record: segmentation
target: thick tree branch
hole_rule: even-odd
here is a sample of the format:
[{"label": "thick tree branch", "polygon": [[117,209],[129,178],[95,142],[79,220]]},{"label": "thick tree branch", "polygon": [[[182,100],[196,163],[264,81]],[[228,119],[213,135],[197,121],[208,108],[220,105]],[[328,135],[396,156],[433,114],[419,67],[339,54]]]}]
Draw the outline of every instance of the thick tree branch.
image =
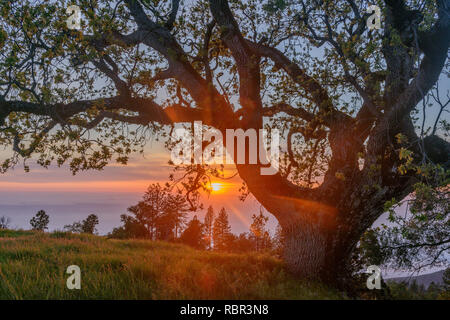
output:
[{"label": "thick tree branch", "polygon": [[136,1],[132,0],[127,0],[126,2],[141,34],[141,39],[143,43],[157,51],[167,59],[171,73],[182,85],[189,93],[198,105],[208,116],[218,127],[234,127],[236,120],[232,108],[218,92],[215,88],[209,86],[206,80],[202,78],[189,62],[189,58],[169,31],[169,30],[155,23],[148,18],[140,4]]},{"label": "thick tree branch", "polygon": [[13,143],[13,150],[18,153],[18,154],[24,158],[26,158],[30,156],[35,150],[44,137],[58,124],[58,122],[53,120],[37,135],[36,136],[27,149],[22,149],[20,145],[21,140],[19,135],[17,132],[15,135]]},{"label": "thick tree branch", "polygon": [[341,124],[344,122],[348,122],[352,121],[352,117],[334,108],[331,99],[326,91],[316,80],[311,77],[303,70],[277,49],[253,42],[247,41],[247,42],[254,53],[264,57],[268,57],[274,62],[276,67],[283,69],[291,78],[296,83],[300,85],[310,95],[313,102],[322,110],[321,119],[328,126],[333,126],[333,124]]},{"label": "thick tree branch", "polygon": [[298,117],[308,122],[312,121],[314,118],[314,114],[307,111],[301,108],[295,108],[285,103],[279,103],[269,107],[267,107],[263,108],[262,114],[265,116],[270,117],[282,112],[287,114],[291,116]]},{"label": "thick tree branch", "polygon": [[[118,74],[118,68],[116,64],[106,55],[101,59],[99,60],[93,60],[92,63],[102,72],[107,76],[114,82],[115,86],[120,94],[126,96],[130,96],[130,91],[128,86],[126,82],[121,79],[120,78]],[[108,57],[109,59],[109,64],[113,66],[113,69],[109,68],[105,62],[105,61]]]},{"label": "thick tree branch", "polygon": [[169,15],[169,17],[166,23],[165,22],[165,27],[169,30],[171,30],[173,27],[175,22],[179,7],[180,3],[180,0],[172,0],[172,6],[171,11]]},{"label": "thick tree branch", "polygon": [[[399,95],[394,106],[387,113],[385,117],[388,122],[392,124],[398,124],[403,117],[411,112],[421,100],[425,98],[425,96],[438,80],[447,58],[447,52],[450,41],[447,41],[447,46],[441,50],[439,55],[435,54],[433,58],[426,56],[423,59],[420,66],[419,72],[415,79],[413,79],[406,89]],[[449,24],[448,32],[450,33],[450,26]]]},{"label": "thick tree branch", "polygon": [[[73,116],[93,108],[100,109],[99,119],[106,117],[130,123],[139,124],[148,124],[154,122],[165,125],[182,122],[202,121],[208,125],[213,125],[207,113],[200,109],[184,107],[176,104],[164,108],[150,99],[140,98],[126,98],[122,96],[108,98],[91,100],[79,101],[67,104],[56,104],[44,105],[37,103],[17,101],[6,101],[0,102],[0,114],[6,114],[5,119],[10,112],[21,112],[50,117],[57,122],[68,121]],[[124,116],[114,112],[125,110],[139,113],[139,116],[134,117]]]},{"label": "thick tree branch", "polygon": [[260,64],[259,57],[253,54],[242,35],[238,25],[229,7],[227,0],[210,0],[210,9],[214,19],[220,28],[222,33],[222,39],[226,46],[229,48],[236,63],[239,75],[239,97],[242,107],[246,110],[244,120],[247,126],[258,127],[262,127],[262,118],[261,113],[262,105],[260,93]]}]

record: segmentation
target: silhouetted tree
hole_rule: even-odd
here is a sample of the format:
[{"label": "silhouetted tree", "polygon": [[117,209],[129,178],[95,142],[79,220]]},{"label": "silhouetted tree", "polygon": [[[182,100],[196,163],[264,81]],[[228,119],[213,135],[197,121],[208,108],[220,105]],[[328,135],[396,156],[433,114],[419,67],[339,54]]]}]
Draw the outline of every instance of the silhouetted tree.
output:
[{"label": "silhouetted tree", "polygon": [[213,235],[214,249],[221,251],[227,250],[229,248],[231,233],[231,227],[228,220],[228,215],[226,212],[225,208],[222,208],[214,222],[213,227]]},{"label": "silhouetted tree", "polygon": [[94,214],[90,214],[85,220],[81,221],[75,222],[72,224],[66,225],[64,226],[64,230],[74,233],[86,233],[93,234],[97,231],[96,230],[95,226],[99,224],[99,220],[97,216]]},{"label": "silhouetted tree", "polygon": [[109,238],[125,239],[134,238],[149,238],[149,232],[145,225],[135,218],[126,214],[122,214],[121,217],[122,226],[114,228],[111,233],[107,234]]},{"label": "silhouetted tree", "polygon": [[207,210],[204,220],[204,225],[205,231],[204,231],[208,249],[212,249],[213,247],[212,241],[213,239],[213,231],[214,215],[214,211],[212,206],[210,205]]},{"label": "silhouetted tree", "polygon": [[100,224],[99,223],[99,220],[96,214],[90,214],[86,219],[82,221],[81,226],[82,224],[82,232],[85,233],[94,234],[96,231],[96,225]]},{"label": "silhouetted tree", "polygon": [[200,249],[205,249],[206,243],[203,231],[204,231],[204,227],[198,219],[196,215],[195,215],[192,220],[188,223],[187,227],[181,235],[180,240],[184,243],[195,248]]},{"label": "silhouetted tree", "polygon": [[166,203],[164,213],[160,218],[157,224],[157,228],[163,229],[164,227],[165,231],[166,237],[161,239],[169,240],[178,238],[179,234],[185,225],[186,223],[187,215],[190,210],[190,207],[186,199],[183,195],[179,193],[175,194],[169,193],[166,199]]},{"label": "silhouetted tree", "polygon": [[158,236],[157,229],[158,221],[164,213],[164,210],[166,206],[166,199],[167,193],[165,189],[158,184],[151,184],[145,193],[142,200],[135,205],[128,208],[128,211],[133,214],[137,222],[143,226],[148,230],[148,237],[153,240],[156,240]]},{"label": "silhouetted tree", "polygon": [[32,225],[33,230],[43,231],[48,228],[49,221],[49,217],[44,210],[41,210],[37,212],[37,213],[30,221],[31,227]]},{"label": "silhouetted tree", "polygon": [[185,225],[186,217],[190,207],[185,197],[180,192],[174,193],[170,191],[167,187],[163,187],[159,184],[151,184],[145,193],[142,200],[135,205],[128,208],[128,212],[132,213],[132,217],[128,217],[124,215],[120,218],[124,224],[123,228],[121,227],[114,229],[110,236],[117,235],[123,237],[135,231],[136,233],[131,237],[143,237],[155,240],[165,240],[169,241],[177,238],[180,232]]},{"label": "silhouetted tree", "polygon": [[250,252],[255,250],[255,246],[254,242],[250,237],[248,233],[242,233],[238,235],[240,236],[234,237],[234,238],[232,242],[232,251],[237,252],[243,253],[244,252]]},{"label": "silhouetted tree", "polygon": [[264,216],[261,209],[259,215],[253,214],[252,219],[252,223],[250,226],[250,238],[254,244],[254,249],[257,251],[262,251],[268,249],[270,249],[271,245],[271,240],[269,232],[266,228],[267,220],[268,222],[268,217]]},{"label": "silhouetted tree", "polygon": [[83,231],[82,227],[82,223],[79,221],[73,223],[72,224],[64,225],[64,230],[68,232],[75,233],[82,233]]},{"label": "silhouetted tree", "polygon": [[273,239],[273,248],[275,252],[278,256],[282,256],[284,247],[285,240],[284,239],[283,231],[280,225],[278,223],[276,228]]}]

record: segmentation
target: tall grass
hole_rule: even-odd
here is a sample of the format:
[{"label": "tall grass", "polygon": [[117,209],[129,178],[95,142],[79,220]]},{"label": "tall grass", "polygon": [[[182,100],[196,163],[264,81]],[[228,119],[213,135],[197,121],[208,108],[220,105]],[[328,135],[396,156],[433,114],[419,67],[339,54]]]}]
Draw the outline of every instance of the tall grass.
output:
[{"label": "tall grass", "polygon": [[[330,299],[341,298],[338,294],[320,285],[301,283],[285,273],[282,262],[274,257],[255,254],[229,254],[199,251],[183,245],[140,240],[113,240],[91,235],[79,235],[61,232],[49,233],[26,231],[0,230],[0,299]],[[78,265],[81,269],[81,290],[69,290],[66,286],[66,281],[69,275],[65,273],[68,265]]]}]

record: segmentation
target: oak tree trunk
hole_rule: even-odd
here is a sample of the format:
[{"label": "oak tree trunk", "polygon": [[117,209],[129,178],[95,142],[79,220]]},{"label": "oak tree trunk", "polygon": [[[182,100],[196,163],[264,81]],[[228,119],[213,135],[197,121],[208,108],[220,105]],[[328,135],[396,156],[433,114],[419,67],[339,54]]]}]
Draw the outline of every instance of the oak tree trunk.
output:
[{"label": "oak tree trunk", "polygon": [[[296,223],[283,227],[285,245],[284,250],[284,259],[288,270],[295,275],[301,278],[314,281],[318,280],[331,285],[339,286],[339,282],[347,276],[347,268],[350,257],[351,251],[342,246],[344,243],[353,248],[350,237],[351,233],[346,234],[341,234],[337,231],[342,227],[330,222],[325,224],[321,224],[316,221],[308,221],[303,219]],[[298,213],[299,216],[304,214]]]},{"label": "oak tree trunk", "polygon": [[285,245],[284,250],[284,258],[287,269],[297,277],[313,281],[320,281],[332,286],[342,287],[345,280],[350,274],[349,266],[352,250],[356,244],[358,237],[351,237],[352,233],[344,234],[340,234],[337,230],[343,226],[337,226],[330,228],[322,228],[313,223],[303,222],[283,228]]}]

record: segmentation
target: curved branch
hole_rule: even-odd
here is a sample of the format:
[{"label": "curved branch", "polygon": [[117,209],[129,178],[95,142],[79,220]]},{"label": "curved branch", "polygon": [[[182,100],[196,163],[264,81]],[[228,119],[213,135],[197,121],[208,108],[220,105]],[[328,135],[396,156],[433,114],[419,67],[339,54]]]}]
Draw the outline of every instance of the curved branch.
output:
[{"label": "curved branch", "polygon": [[267,107],[263,108],[262,112],[263,116],[265,116],[270,117],[275,115],[276,114],[283,112],[291,116],[298,117],[308,122],[312,121],[314,118],[314,114],[305,110],[301,108],[295,108],[287,104],[282,102],[274,105],[270,107]]},{"label": "curved branch", "polygon": [[246,125],[257,128],[262,126],[262,117],[261,113],[262,105],[260,91],[260,64],[259,57],[253,54],[246,41],[243,37],[239,28],[238,24],[234,18],[228,4],[228,0],[210,0],[210,9],[215,21],[220,27],[222,40],[229,49],[236,63],[239,76],[239,97],[241,106],[246,110],[244,120],[246,121]]},{"label": "curved branch", "polygon": [[[181,122],[186,122],[201,121],[207,125],[213,125],[207,112],[201,109],[185,107],[175,104],[164,108],[150,99],[142,98],[124,98],[122,95],[109,98],[79,101],[66,104],[58,104],[44,105],[37,103],[17,101],[6,101],[0,102],[0,114],[8,114],[12,112],[23,112],[43,116],[48,116],[57,122],[66,121],[73,116],[93,108],[98,108],[101,110],[98,116],[91,124],[99,123],[105,117],[136,124],[147,124],[154,122],[166,125]],[[122,110],[138,112],[139,116],[133,117],[121,115],[112,111]]]},{"label": "curved branch", "polygon": [[179,7],[180,3],[180,0],[172,0],[172,8],[167,21],[165,24],[165,27],[169,30],[171,30],[173,27],[175,22]]},{"label": "curved branch", "polygon": [[321,119],[327,126],[340,125],[344,122],[350,122],[354,119],[352,117],[334,108],[331,99],[328,95],[327,91],[313,78],[306,74],[306,72],[277,49],[258,43],[247,41],[254,53],[264,57],[270,58],[274,62],[276,67],[283,69],[291,78],[296,83],[300,85],[310,95],[313,102],[320,108],[322,115]]},{"label": "curved branch", "polygon": [[20,146],[21,139],[18,133],[16,133],[14,138],[13,145],[13,150],[18,153],[18,154],[24,158],[29,157],[34,151],[45,136],[47,134],[59,123],[56,121],[51,121],[35,138],[27,149],[22,149]]},{"label": "curved branch", "polygon": [[[109,57],[109,56],[105,55],[102,59],[98,60],[93,60],[92,63],[102,72],[113,81],[115,86],[120,94],[126,96],[130,96],[130,91],[128,86],[126,82],[121,79],[118,74],[118,68],[114,61]],[[113,69],[109,68],[105,62],[106,59],[110,59],[108,63],[113,67]]]},{"label": "curved branch", "polygon": [[207,81],[197,72],[189,62],[189,58],[169,30],[157,24],[149,19],[145,13],[142,7],[137,1],[131,0],[127,0],[126,2],[133,17],[138,27],[138,31],[141,33],[140,38],[141,42],[157,51],[167,59],[171,73],[182,85],[189,93],[199,107],[209,113],[210,121],[214,122],[217,127],[234,127],[236,120],[232,108],[218,92],[214,87],[208,85]]}]

